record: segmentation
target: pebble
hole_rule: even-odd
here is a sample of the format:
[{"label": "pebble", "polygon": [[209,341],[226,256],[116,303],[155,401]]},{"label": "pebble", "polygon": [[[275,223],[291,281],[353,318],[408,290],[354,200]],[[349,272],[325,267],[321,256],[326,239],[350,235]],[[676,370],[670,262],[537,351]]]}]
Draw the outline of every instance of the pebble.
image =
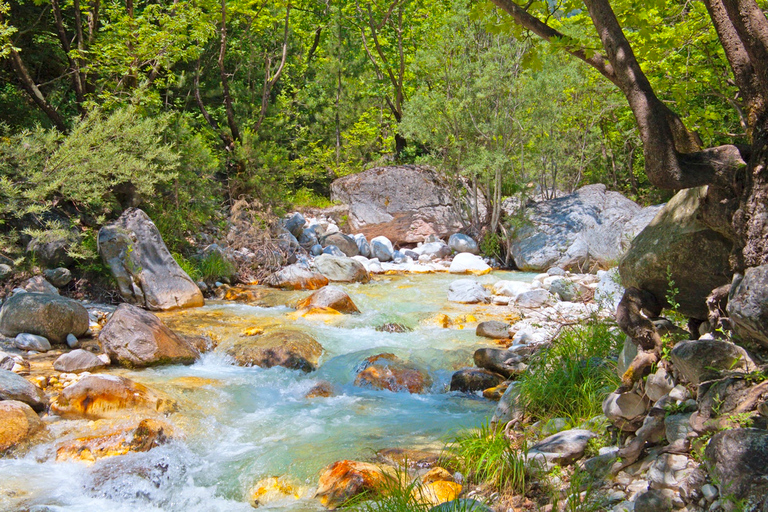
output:
[{"label": "pebble", "polygon": [[69,347],[74,349],[79,347],[80,343],[76,336],[71,333],[69,333],[66,338],[66,342]]},{"label": "pebble", "polygon": [[710,484],[706,484],[700,489],[705,499],[709,502],[713,502],[718,495],[719,494],[718,489],[714,486]]}]

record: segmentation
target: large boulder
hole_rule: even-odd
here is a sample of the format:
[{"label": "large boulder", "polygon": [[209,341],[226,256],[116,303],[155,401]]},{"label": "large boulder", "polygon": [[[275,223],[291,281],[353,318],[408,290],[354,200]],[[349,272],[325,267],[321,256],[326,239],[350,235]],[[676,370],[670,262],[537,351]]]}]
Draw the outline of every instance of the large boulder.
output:
[{"label": "large boulder", "polygon": [[270,368],[274,366],[281,366],[291,369],[296,369],[308,372],[315,370],[318,366],[319,359],[323,353],[323,347],[311,336],[299,330],[284,328],[253,336],[239,338],[226,349],[227,353],[241,366],[258,366],[264,368]]},{"label": "large boulder", "polygon": [[323,237],[320,240],[321,245],[325,248],[329,246],[335,246],[343,252],[347,257],[351,257],[359,255],[359,249],[357,243],[353,237],[339,232],[335,232]]},{"label": "large boulder", "polygon": [[5,400],[14,400],[26,403],[39,412],[44,409],[46,403],[45,398],[41,390],[36,386],[24,378],[8,370],[0,369],[0,401]]},{"label": "large boulder", "polygon": [[99,334],[99,341],[103,349],[112,361],[127,367],[144,367],[165,364],[191,364],[199,357],[199,353],[191,344],[174,333],[155,315],[130,304],[120,304]]},{"label": "large boulder", "polygon": [[45,426],[36,413],[25,403],[13,400],[4,400],[0,402],[0,452],[3,452],[27,439]]},{"label": "large boulder", "polygon": [[122,296],[127,302],[134,303],[151,310],[167,310],[180,308],[201,306],[205,303],[202,294],[197,285],[176,262],[167,248],[156,226],[142,210],[130,207],[115,221],[102,227],[98,234],[98,248],[103,261],[110,269],[117,282]]},{"label": "large boulder", "polygon": [[475,364],[478,368],[482,368],[501,375],[507,379],[520,374],[528,367],[525,363],[525,357],[505,349],[486,348],[482,348],[475,351],[473,358]]},{"label": "large boulder", "polygon": [[490,300],[490,293],[479,283],[470,279],[461,279],[451,283],[448,290],[447,299],[452,302],[472,304],[479,303],[488,303]]},{"label": "large boulder", "polygon": [[294,264],[285,267],[269,276],[263,281],[266,285],[287,290],[299,290],[303,289],[310,290],[315,290],[327,285],[329,281],[327,277],[319,273],[314,272],[299,264]]},{"label": "large boulder", "polygon": [[725,237],[706,226],[702,221],[707,200],[708,187],[700,187],[679,191],[643,231],[636,237],[620,262],[619,269],[623,286],[644,289],[654,294],[662,302],[670,290],[668,272],[678,291],[676,300],[680,304],[678,311],[685,316],[706,319],[708,314],[705,300],[712,290],[731,281],[729,258],[732,245]]},{"label": "large boulder", "polygon": [[129,411],[144,414],[162,414],[174,411],[178,407],[175,402],[150,389],[145,386],[124,377],[108,375],[90,375],[83,378],[76,383],[65,388],[51,404],[51,410],[60,416],[65,417],[95,419],[124,417]]},{"label": "large boulder", "polygon": [[336,461],[325,469],[319,479],[316,496],[324,506],[332,510],[337,508],[353,497],[364,492],[374,493],[378,492],[385,482],[385,477],[381,469],[373,464],[348,460]]},{"label": "large boulder", "polygon": [[718,377],[721,372],[731,370],[751,371],[755,369],[755,365],[744,349],[728,341],[714,339],[683,340],[674,346],[669,355],[674,367],[684,380],[694,385]]},{"label": "large boulder", "polygon": [[337,286],[329,285],[315,292],[311,295],[297,304],[297,309],[309,309],[316,308],[323,309],[328,308],[343,313],[359,313],[359,310],[347,293],[341,288]]},{"label": "large boulder", "polygon": [[340,257],[324,254],[315,258],[314,263],[319,273],[327,277],[330,281],[345,282],[359,282],[366,283],[370,281],[370,275],[363,265],[357,260],[347,257]]},{"label": "large boulder", "polygon": [[360,232],[370,237],[382,234],[397,244],[418,243],[431,234],[442,238],[459,231],[463,226],[447,181],[435,170],[410,165],[406,166],[376,168],[335,180],[331,186],[331,199],[350,205],[348,222],[353,232]]},{"label": "large boulder", "polygon": [[642,211],[641,207],[617,192],[607,191],[603,184],[584,186],[572,194],[559,198],[528,205],[527,223],[518,230],[510,247],[515,263],[520,270],[535,271],[544,271],[553,266],[565,268],[580,268],[592,265],[610,266],[623,254],[622,241],[633,234],[625,232],[625,226]]},{"label": "large boulder", "polygon": [[392,260],[394,256],[394,248],[392,242],[385,236],[377,236],[371,240],[370,244],[371,256],[378,259],[379,261],[384,262]]},{"label": "large boulder", "polygon": [[731,293],[731,297],[728,303],[727,310],[734,330],[743,338],[752,340],[768,347],[768,264],[747,269],[742,280],[736,284]]},{"label": "large boulder", "polygon": [[459,233],[452,234],[449,239],[448,244],[451,250],[457,253],[463,253],[465,252],[473,254],[479,254],[479,246],[475,240],[467,235]]},{"label": "large boulder", "polygon": [[485,274],[491,272],[491,267],[479,256],[467,252],[457,254],[453,259],[449,268],[449,273],[469,273],[477,275]]},{"label": "large boulder", "polygon": [[450,387],[450,391],[471,392],[481,391],[497,386],[504,381],[504,377],[499,374],[483,368],[465,368],[454,373],[451,378]]},{"label": "large boulder", "polygon": [[107,366],[106,362],[91,352],[81,349],[77,349],[61,355],[53,364],[55,370],[60,372],[71,373],[80,373],[86,371],[90,372]]},{"label": "large boulder", "polygon": [[425,393],[432,384],[432,379],[426,371],[402,360],[393,354],[385,353],[367,358],[359,368],[355,381],[357,386],[388,390],[396,392],[401,391],[407,391],[411,393]]},{"label": "large boulder", "polygon": [[713,436],[706,449],[703,459],[712,478],[716,482],[722,495],[738,497],[742,504],[742,508],[736,508],[735,503],[725,503],[725,510],[760,511],[765,510],[768,505],[768,432],[761,429],[747,429],[740,428],[722,431]]},{"label": "large boulder", "polygon": [[598,435],[588,430],[578,429],[573,429],[560,432],[550,436],[533,445],[527,453],[528,459],[542,457],[548,462],[556,462],[562,465],[568,464],[580,458],[584,453],[590,440]]},{"label": "large boulder", "polygon": [[87,331],[89,326],[89,319],[87,310],[77,301],[56,295],[36,293],[17,293],[7,300],[0,311],[0,333],[6,336],[13,337],[20,333],[28,333],[42,336],[54,343],[64,343],[68,334],[72,334],[77,337],[84,335]]}]

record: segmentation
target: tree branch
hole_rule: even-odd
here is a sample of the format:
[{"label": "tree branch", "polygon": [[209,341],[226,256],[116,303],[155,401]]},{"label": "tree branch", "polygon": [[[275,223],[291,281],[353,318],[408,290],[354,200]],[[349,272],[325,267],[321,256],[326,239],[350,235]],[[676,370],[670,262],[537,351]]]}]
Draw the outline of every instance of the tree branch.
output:
[{"label": "tree branch", "polygon": [[239,130],[236,123],[228,81],[228,77],[225,69],[224,60],[226,52],[227,39],[226,22],[226,0],[221,0],[221,22],[220,49],[218,59],[218,63],[222,85],[226,115],[228,124],[234,141],[240,140]]},{"label": "tree branch", "polygon": [[261,107],[259,117],[254,127],[254,131],[258,131],[265,117],[268,108],[271,91],[279,78],[285,66],[287,55],[289,28],[289,23],[291,4],[289,3],[286,8],[286,14],[284,28],[284,33],[281,57],[281,61],[273,76],[270,71],[271,61],[267,59],[264,88],[263,90]]}]

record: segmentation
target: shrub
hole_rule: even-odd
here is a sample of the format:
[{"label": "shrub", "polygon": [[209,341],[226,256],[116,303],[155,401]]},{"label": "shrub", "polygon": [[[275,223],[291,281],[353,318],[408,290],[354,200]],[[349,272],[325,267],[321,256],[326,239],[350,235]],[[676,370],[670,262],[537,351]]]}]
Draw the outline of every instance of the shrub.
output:
[{"label": "shrub", "polygon": [[234,276],[236,272],[236,267],[218,251],[209,251],[200,261],[198,266],[200,278],[208,283],[224,278],[231,280]]},{"label": "shrub", "polygon": [[558,417],[569,418],[574,425],[601,414],[603,398],[620,384],[615,363],[611,356],[617,353],[624,338],[611,324],[594,319],[581,326],[566,327],[547,349],[541,350],[533,359],[526,372],[520,380],[520,392],[528,413],[539,419]]}]

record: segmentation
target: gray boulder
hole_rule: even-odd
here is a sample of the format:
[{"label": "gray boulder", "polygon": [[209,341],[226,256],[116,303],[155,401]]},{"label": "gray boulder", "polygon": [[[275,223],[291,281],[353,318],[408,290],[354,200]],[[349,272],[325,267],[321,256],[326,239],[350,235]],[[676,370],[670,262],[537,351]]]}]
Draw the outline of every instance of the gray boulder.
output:
[{"label": "gray boulder", "polygon": [[92,371],[106,367],[107,365],[104,361],[94,354],[88,351],[81,349],[77,349],[70,352],[63,354],[58,358],[54,362],[53,366],[56,371],[70,373],[78,373],[86,371]]},{"label": "gray boulder", "polygon": [[284,219],[284,228],[294,236],[294,237],[299,238],[304,230],[304,226],[306,222],[305,218],[301,214],[297,212]]},{"label": "gray boulder", "polygon": [[268,277],[264,280],[264,284],[272,287],[290,290],[308,289],[311,290],[318,289],[328,284],[328,278],[321,274],[310,270],[302,265],[294,264],[283,268]]},{"label": "gray boulder", "polygon": [[734,330],[743,338],[752,340],[768,348],[768,264],[747,269],[742,280],[737,283],[731,294],[727,307],[728,313]]},{"label": "gray boulder", "polygon": [[26,291],[32,293],[41,293],[46,294],[59,295],[58,289],[41,276],[36,276],[29,279],[24,283],[23,288]]},{"label": "gray boulder", "polygon": [[337,247],[342,253],[348,257],[352,257],[358,255],[359,251],[357,243],[353,238],[345,234],[338,232],[322,237],[320,240],[321,245],[325,248],[332,245]]},{"label": "gray boulder", "polygon": [[43,271],[43,275],[45,279],[57,288],[61,288],[67,285],[72,279],[72,275],[70,270],[63,267],[59,267],[54,269],[47,269]]},{"label": "gray boulder", "polygon": [[118,284],[122,296],[127,302],[137,304],[152,310],[165,310],[188,307],[202,306],[204,302],[202,293],[196,284],[181,268],[172,257],[155,225],[141,209],[129,208],[115,221],[102,227],[98,235],[99,252],[104,262],[110,269]]},{"label": "gray boulder", "polygon": [[473,392],[480,391],[497,386],[504,381],[504,376],[482,368],[466,368],[455,372],[452,376],[450,386],[450,391]]},{"label": "gray boulder", "polygon": [[441,240],[432,242],[428,242],[421,245],[414,249],[414,252],[420,255],[425,255],[433,259],[449,257],[451,253],[450,247]]},{"label": "gray boulder", "polygon": [[0,333],[6,336],[13,337],[20,333],[29,333],[42,336],[55,343],[61,343],[65,342],[67,335],[71,333],[76,336],[81,336],[85,334],[89,327],[88,311],[77,301],[57,295],[34,293],[21,293],[14,295],[5,302],[0,312]]},{"label": "gray boulder", "polygon": [[313,256],[317,256],[323,254],[323,247],[318,243],[313,245],[312,245],[309,251]]},{"label": "gray boulder", "polygon": [[19,333],[14,339],[13,344],[15,348],[22,350],[29,351],[46,352],[51,349],[50,342],[45,337],[27,333]]},{"label": "gray boulder", "polygon": [[357,245],[359,254],[360,255],[367,258],[371,257],[371,248],[369,243],[366,238],[364,234],[357,234],[353,236]]},{"label": "gray boulder", "polygon": [[480,303],[486,303],[490,301],[490,294],[484,287],[474,280],[468,279],[461,279],[450,283],[447,297],[449,301],[454,302],[471,304]]},{"label": "gray boulder", "polygon": [[542,271],[554,266],[565,268],[581,268],[596,264],[607,266],[615,262],[623,253],[622,245],[626,224],[641,212],[641,207],[617,192],[607,191],[605,186],[600,184],[586,186],[567,196],[547,201],[542,201],[528,206],[528,223],[518,230],[511,246],[513,258],[519,270]]},{"label": "gray boulder", "polygon": [[519,423],[524,418],[525,410],[525,406],[523,400],[521,399],[519,382],[512,382],[507,388],[498,403],[490,422],[492,428],[504,427],[509,422]]},{"label": "gray boulder", "polygon": [[451,250],[457,253],[461,253],[466,252],[474,254],[479,254],[479,248],[477,242],[469,236],[459,233],[452,234],[449,239],[448,244]]},{"label": "gray boulder", "polygon": [[537,289],[533,289],[519,294],[515,299],[515,303],[518,307],[529,308],[537,308],[554,303],[556,300],[554,296],[546,290],[541,288]]},{"label": "gray boulder", "polygon": [[568,279],[563,278],[553,280],[550,285],[549,291],[551,294],[559,296],[561,301],[573,301],[579,298],[587,289],[582,290],[576,283]]},{"label": "gray boulder", "polygon": [[677,300],[681,304],[677,311],[686,316],[706,320],[708,312],[704,301],[712,290],[731,281],[729,258],[732,245],[725,237],[706,226],[702,220],[707,202],[708,187],[701,187],[682,190],[675,195],[644,230],[635,238],[627,252],[620,261],[619,267],[622,283],[625,287],[634,287],[647,290],[663,301],[669,290],[668,269],[678,291]]},{"label": "gray boulder", "polygon": [[[768,431],[760,429],[749,429],[737,428],[723,431],[714,435],[705,450],[704,461],[713,481],[717,482],[720,494],[724,496],[730,495],[737,497],[744,504],[740,511],[763,511],[768,505]],[[724,502],[725,510],[737,510],[734,503]]]},{"label": "gray boulder", "polygon": [[9,265],[4,263],[0,263],[0,280],[4,280],[5,279],[13,274],[13,268]]},{"label": "gray boulder", "polygon": [[394,249],[391,241],[386,236],[377,236],[371,240],[370,244],[371,250],[371,256],[378,259],[379,261],[384,262],[392,260],[394,253]]},{"label": "gray boulder", "polygon": [[660,490],[652,489],[641,493],[636,498],[634,504],[634,512],[669,512],[673,510],[672,500],[664,493]]},{"label": "gray boulder", "polygon": [[10,371],[4,369],[0,369],[0,400],[16,400],[27,404],[37,411],[42,411],[45,407],[46,403],[45,398],[41,390],[36,386],[22,377]]},{"label": "gray boulder", "polygon": [[330,281],[345,282],[359,282],[366,283],[370,281],[370,275],[363,265],[357,260],[347,257],[340,257],[324,254],[315,258],[314,263],[319,273],[327,277]]},{"label": "gray boulder", "polygon": [[675,368],[686,382],[697,385],[706,380],[718,377],[721,371],[728,370],[737,370],[752,371],[755,367],[754,363],[744,349],[728,341],[712,339],[685,340],[676,344],[670,352],[670,358]]},{"label": "gray boulder", "polygon": [[603,412],[608,419],[622,430],[630,432],[636,431],[642,423],[645,415],[649,408],[650,403],[647,397],[631,391],[623,393],[610,393],[605,399],[602,404],[602,408]]},{"label": "gray boulder", "polygon": [[155,315],[130,304],[120,304],[99,334],[99,343],[112,361],[124,366],[138,368],[166,364],[192,364],[199,356],[199,352],[191,344],[174,333]]},{"label": "gray boulder", "polygon": [[562,465],[566,465],[582,457],[590,440],[598,435],[588,430],[578,429],[573,429],[560,432],[550,436],[535,444],[530,448],[527,455],[529,459],[533,458],[542,457],[548,462],[555,462]]},{"label": "gray boulder", "polygon": [[300,245],[298,240],[293,234],[286,230],[287,231],[281,231],[277,236],[277,242],[279,247],[288,254],[292,254],[299,250]]},{"label": "gray boulder", "polygon": [[301,246],[306,249],[312,248],[315,245],[319,245],[319,241],[314,229],[314,227],[304,229],[298,238],[298,241]]},{"label": "gray boulder", "polygon": [[436,170],[408,165],[403,166],[375,168],[335,180],[331,186],[331,199],[349,205],[348,223],[353,232],[361,232],[367,236],[384,235],[397,244],[422,242],[429,234],[443,238],[462,229],[462,222],[448,183]]},{"label": "gray boulder", "polygon": [[511,324],[499,321],[486,321],[478,324],[476,331],[477,336],[495,339],[505,339],[510,337],[509,330]]},{"label": "gray boulder", "polygon": [[331,255],[335,257],[346,257],[345,253],[335,245],[329,245],[324,247],[321,254]]},{"label": "gray boulder", "polygon": [[503,349],[486,348],[482,348],[475,351],[473,355],[473,360],[476,366],[499,374],[507,378],[511,378],[524,372],[527,367],[522,356]]}]

